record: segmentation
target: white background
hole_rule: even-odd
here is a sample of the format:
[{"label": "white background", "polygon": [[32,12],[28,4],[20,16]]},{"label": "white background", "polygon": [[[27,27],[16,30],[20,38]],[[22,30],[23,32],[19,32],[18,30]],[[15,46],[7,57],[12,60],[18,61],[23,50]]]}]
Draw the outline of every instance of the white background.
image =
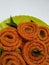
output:
[{"label": "white background", "polygon": [[10,17],[11,14],[13,16],[18,15],[31,15],[36,17],[39,18],[44,21],[48,24],[49,24],[49,0],[0,0],[0,22],[4,20],[9,17]]}]

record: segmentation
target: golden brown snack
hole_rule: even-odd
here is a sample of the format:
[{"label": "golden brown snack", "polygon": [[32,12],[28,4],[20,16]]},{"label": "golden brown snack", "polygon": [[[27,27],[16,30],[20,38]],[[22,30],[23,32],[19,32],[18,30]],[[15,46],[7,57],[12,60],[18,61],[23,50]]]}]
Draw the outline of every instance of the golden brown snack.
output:
[{"label": "golden brown snack", "polygon": [[[1,31],[0,32],[0,65],[49,65],[49,29],[48,29],[45,27],[36,25],[35,22],[31,21],[32,22],[27,22],[21,23],[21,24],[17,26],[15,24],[15,28],[14,26],[15,22],[14,24],[11,18],[12,25],[11,23],[7,23],[9,26],[10,24],[10,26],[6,28]],[[13,27],[10,27],[11,26]]]},{"label": "golden brown snack", "polygon": [[26,65],[25,62],[21,56],[22,55],[20,55],[16,52],[6,52],[6,51],[2,53],[1,58],[1,65]]},{"label": "golden brown snack", "polygon": [[47,64],[49,65],[49,40],[48,38],[45,42],[45,44],[47,47],[47,56],[46,61],[47,59]]},{"label": "golden brown snack", "polygon": [[33,22],[26,22],[24,23],[22,23],[19,25],[18,26],[17,30],[18,28],[18,34],[19,32],[20,36],[26,40],[30,40],[29,41],[34,39],[35,35],[36,35],[38,30],[38,26]]},{"label": "golden brown snack", "polygon": [[9,28],[6,28],[0,32],[0,44],[3,46],[1,46],[4,50],[8,50],[9,51],[17,49],[19,46],[20,48],[20,46],[22,42],[22,41],[18,34],[16,29],[12,27],[7,27]]},{"label": "golden brown snack", "polygon": [[46,45],[40,41],[36,41],[38,40],[35,41],[27,42],[24,47],[23,50],[22,55],[23,53],[23,57],[28,64],[31,65],[44,65],[46,61],[47,51]]},{"label": "golden brown snack", "polygon": [[38,39],[45,42],[48,38],[49,32],[49,31],[46,27],[40,26],[39,27],[37,36],[37,40]]}]

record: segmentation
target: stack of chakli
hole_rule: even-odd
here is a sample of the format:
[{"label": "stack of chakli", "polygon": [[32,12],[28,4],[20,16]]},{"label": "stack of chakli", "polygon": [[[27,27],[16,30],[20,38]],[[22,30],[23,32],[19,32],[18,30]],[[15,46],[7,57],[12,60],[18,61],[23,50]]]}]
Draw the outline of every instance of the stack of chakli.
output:
[{"label": "stack of chakli", "polygon": [[23,23],[20,23],[17,27],[16,24],[12,21],[12,17],[11,19],[11,23],[8,23],[8,27],[4,29],[1,31],[0,32],[0,65],[49,65],[49,29],[43,26],[39,26],[33,21],[31,21],[27,22],[27,21]]}]

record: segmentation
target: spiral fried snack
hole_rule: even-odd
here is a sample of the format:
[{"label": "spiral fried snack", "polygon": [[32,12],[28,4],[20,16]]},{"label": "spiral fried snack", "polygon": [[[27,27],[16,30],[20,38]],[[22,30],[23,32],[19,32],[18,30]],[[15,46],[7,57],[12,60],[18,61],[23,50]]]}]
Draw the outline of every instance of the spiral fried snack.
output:
[{"label": "spiral fried snack", "polygon": [[3,52],[3,54],[1,56],[1,65],[26,65],[22,57],[21,58],[21,54],[20,56],[17,52],[5,52],[7,51]]},{"label": "spiral fried snack", "polygon": [[30,41],[32,42],[27,42],[24,47],[23,50],[23,52],[22,52],[24,60],[30,65],[44,65],[46,61],[47,49],[45,44],[39,41]]},{"label": "spiral fried snack", "polygon": [[10,51],[13,50],[14,50],[20,46],[22,42],[21,38],[19,37],[16,29],[12,27],[9,27],[7,28],[2,31],[1,30],[0,37],[0,44],[1,44],[3,49],[6,50]]},{"label": "spiral fried snack", "polygon": [[48,38],[45,42],[45,44],[47,47],[47,64],[49,65],[49,40]]},{"label": "spiral fried snack", "polygon": [[33,40],[33,39],[35,36],[38,30],[38,26],[33,22],[26,22],[24,23],[20,23],[22,24],[18,25],[18,29],[17,27],[18,31],[19,35],[20,33],[20,36],[26,40]]},{"label": "spiral fried snack", "polygon": [[40,26],[39,27],[37,37],[38,39],[42,41],[46,41],[48,39],[49,31],[46,27]]}]

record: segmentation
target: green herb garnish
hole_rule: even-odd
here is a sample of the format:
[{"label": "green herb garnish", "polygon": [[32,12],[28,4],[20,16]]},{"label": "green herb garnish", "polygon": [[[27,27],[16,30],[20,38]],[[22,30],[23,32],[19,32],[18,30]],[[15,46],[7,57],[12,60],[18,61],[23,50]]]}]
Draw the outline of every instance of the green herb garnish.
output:
[{"label": "green herb garnish", "polygon": [[10,15],[10,23],[5,23],[8,25],[12,27],[17,28],[17,24],[15,23],[14,22],[14,21]]},{"label": "green herb garnish", "polygon": [[33,21],[31,20],[31,22],[35,22]]},{"label": "green herb garnish", "polygon": [[21,50],[23,49],[19,48],[16,50],[20,53],[23,51]]},{"label": "green herb garnish", "polygon": [[4,51],[3,49],[0,49],[0,57]]},{"label": "green herb garnish", "polygon": [[40,50],[32,50],[32,55],[34,56],[38,55],[41,56],[39,55],[43,56],[43,55]]}]

